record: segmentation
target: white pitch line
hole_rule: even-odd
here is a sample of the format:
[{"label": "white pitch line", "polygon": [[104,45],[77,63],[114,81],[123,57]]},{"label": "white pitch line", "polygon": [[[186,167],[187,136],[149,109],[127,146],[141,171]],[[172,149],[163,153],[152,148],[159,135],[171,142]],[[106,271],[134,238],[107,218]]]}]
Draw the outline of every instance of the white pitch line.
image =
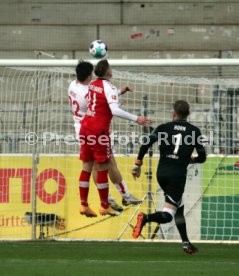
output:
[{"label": "white pitch line", "polygon": [[208,264],[213,265],[238,265],[238,263],[232,262],[222,262],[218,261],[214,262],[210,261],[208,262],[204,262],[193,260],[195,261],[189,261],[185,260],[185,261],[180,260],[176,261],[168,260],[139,260],[141,261],[133,260],[115,260],[95,259],[80,259],[82,260],[75,259],[55,260],[57,259],[52,260],[44,259],[33,259],[29,260],[15,259],[9,259],[4,261],[4,263],[0,262],[1,264],[7,263],[5,264],[14,263],[22,263],[20,264],[27,263],[32,263],[36,261],[39,262],[58,263],[63,265],[67,263],[76,264],[92,263],[99,264],[105,264],[103,263],[110,264],[125,264],[123,263],[132,264],[143,264],[141,263],[147,264],[162,263],[160,264],[167,263],[165,264],[171,263],[169,264],[175,263],[175,264],[179,263],[199,265],[204,265]]},{"label": "white pitch line", "polygon": [[143,260],[145,261],[139,260],[141,261],[133,260],[102,260],[90,259],[86,259],[86,260],[79,261],[83,263],[85,262],[90,263],[136,263],[134,264],[143,263],[183,263],[188,264],[186,263],[201,264],[223,264],[234,265],[238,265],[238,263],[232,262],[215,262],[209,261],[211,262],[190,261],[186,261],[178,260],[180,261],[164,260]]}]

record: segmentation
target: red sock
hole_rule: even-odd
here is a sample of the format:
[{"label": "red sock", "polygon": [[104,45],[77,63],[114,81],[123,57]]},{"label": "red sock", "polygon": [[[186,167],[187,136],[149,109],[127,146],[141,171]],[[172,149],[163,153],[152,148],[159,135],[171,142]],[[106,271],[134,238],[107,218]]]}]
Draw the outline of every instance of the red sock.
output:
[{"label": "red sock", "polygon": [[89,181],[91,173],[87,172],[83,170],[82,170],[80,175],[79,182],[79,187],[80,197],[81,205],[88,207],[88,201],[89,185]]},{"label": "red sock", "polygon": [[106,209],[110,208],[109,207],[108,198],[109,189],[108,178],[108,170],[103,170],[105,171],[98,171],[97,174],[97,186],[100,198],[101,204],[102,207]]}]

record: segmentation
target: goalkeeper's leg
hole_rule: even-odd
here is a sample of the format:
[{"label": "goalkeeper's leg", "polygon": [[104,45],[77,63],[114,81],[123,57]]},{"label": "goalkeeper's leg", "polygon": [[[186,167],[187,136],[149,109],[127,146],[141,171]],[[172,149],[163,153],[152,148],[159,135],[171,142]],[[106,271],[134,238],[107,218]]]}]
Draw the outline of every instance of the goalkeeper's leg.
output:
[{"label": "goalkeeper's leg", "polygon": [[163,211],[158,211],[154,213],[150,214],[139,213],[137,217],[137,222],[133,230],[133,236],[135,239],[138,238],[145,224],[149,222],[155,222],[159,224],[163,224],[171,222],[175,214],[177,209],[178,208],[171,204],[170,204],[167,202],[166,201],[164,206]]},{"label": "goalkeeper's leg", "polygon": [[186,222],[184,214],[184,204],[183,204],[178,207],[178,208],[174,218],[175,220],[176,225],[182,240],[183,245],[183,249],[185,253],[192,254],[197,252],[198,250],[196,247],[191,244],[188,238],[187,233]]}]

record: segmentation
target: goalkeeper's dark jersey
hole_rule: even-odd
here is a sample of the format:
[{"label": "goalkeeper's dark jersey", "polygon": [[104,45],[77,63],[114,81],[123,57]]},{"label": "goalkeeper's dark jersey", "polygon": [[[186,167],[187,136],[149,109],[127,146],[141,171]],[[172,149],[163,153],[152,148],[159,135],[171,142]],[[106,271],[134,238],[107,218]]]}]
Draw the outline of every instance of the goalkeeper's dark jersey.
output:
[{"label": "goalkeeper's dark jersey", "polygon": [[203,138],[199,129],[195,126],[191,124],[184,120],[176,120],[171,122],[159,125],[149,136],[149,143],[146,145],[142,145],[139,152],[138,157],[139,160],[142,160],[149,147],[156,142],[157,142],[159,146],[160,156],[157,174],[163,176],[182,176],[186,175],[187,171],[187,167],[191,160],[191,156],[195,148],[197,152],[198,156],[193,161],[193,163],[203,163],[206,159],[206,154],[205,150],[203,146]]}]

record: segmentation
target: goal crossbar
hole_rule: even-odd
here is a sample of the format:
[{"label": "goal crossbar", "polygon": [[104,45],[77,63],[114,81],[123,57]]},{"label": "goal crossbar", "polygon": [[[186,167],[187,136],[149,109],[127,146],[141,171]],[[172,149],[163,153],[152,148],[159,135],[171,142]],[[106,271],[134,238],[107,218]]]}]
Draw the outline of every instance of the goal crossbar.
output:
[{"label": "goal crossbar", "polygon": [[[235,66],[239,65],[239,59],[220,59],[217,58],[213,59],[125,59],[108,59],[111,66],[123,67],[127,66],[128,67],[140,66],[149,67],[157,67],[168,66],[166,67],[175,66]],[[79,60],[75,59],[66,59],[68,60],[60,59],[43,59],[39,60],[35,59],[0,59],[0,67],[14,66],[18,67],[22,66],[37,67],[69,67],[76,66]],[[100,60],[94,59],[88,60],[94,65]]]}]

